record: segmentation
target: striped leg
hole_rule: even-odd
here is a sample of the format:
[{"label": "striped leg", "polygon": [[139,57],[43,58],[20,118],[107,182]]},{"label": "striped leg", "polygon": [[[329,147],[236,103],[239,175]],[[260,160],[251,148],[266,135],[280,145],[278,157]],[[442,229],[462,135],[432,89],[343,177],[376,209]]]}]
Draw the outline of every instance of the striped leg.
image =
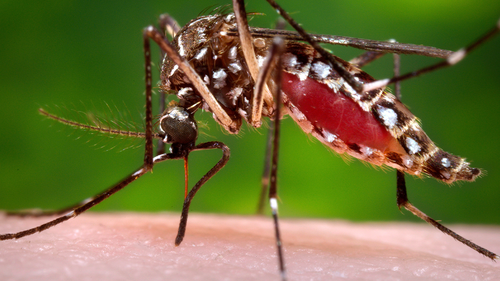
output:
[{"label": "striped leg", "polygon": [[[283,249],[279,226],[278,213],[277,190],[277,170],[279,146],[281,106],[282,102],[281,91],[281,74],[282,54],[284,51],[284,41],[279,37],[275,37],[273,44],[259,74],[255,88],[256,90],[262,88],[262,84],[265,84],[271,74],[272,70],[276,70],[276,74],[275,78],[276,86],[274,90],[274,96],[275,108],[273,124],[269,131],[268,144],[263,180],[263,190],[267,189],[265,183],[269,182],[269,200],[275,227],[275,233],[278,255],[278,259],[280,270],[282,280],[286,280],[286,273],[283,253]],[[272,151],[272,156],[270,157],[270,151]],[[260,198],[264,198],[263,193]]]},{"label": "striped leg", "polygon": [[466,239],[448,228],[444,226],[421,211],[411,204],[408,200],[405,181],[403,172],[397,170],[397,203],[399,208],[403,207],[418,217],[430,224],[434,226],[441,231],[446,234],[452,237],[456,240],[462,243],[494,261],[500,257],[494,253]]},{"label": "striped leg", "polygon": [[[15,233],[0,234],[0,240],[18,239],[19,238],[37,233],[46,230],[72,218],[77,216],[91,208],[117,192],[146,173],[149,169],[142,167],[136,171],[125,178],[114,186],[110,188],[98,195],[91,198],[87,199],[81,203],[76,208],[66,209],[65,210],[70,210],[68,213],[53,220],[39,226],[26,230]],[[169,156],[165,154],[155,157],[153,162],[155,163],[167,160],[168,159],[178,159],[178,157],[173,156]]]},{"label": "striped leg", "polygon": [[361,92],[365,92],[384,87],[388,85],[396,82],[405,80],[422,75],[423,74],[434,71],[441,68],[452,66],[456,64],[466,57],[468,53],[475,49],[482,44],[493,37],[500,32],[500,18],[495,27],[494,27],[478,39],[469,45],[451,54],[444,60],[433,65],[399,76],[396,76],[389,79],[383,79],[379,80],[369,83],[363,85]]}]

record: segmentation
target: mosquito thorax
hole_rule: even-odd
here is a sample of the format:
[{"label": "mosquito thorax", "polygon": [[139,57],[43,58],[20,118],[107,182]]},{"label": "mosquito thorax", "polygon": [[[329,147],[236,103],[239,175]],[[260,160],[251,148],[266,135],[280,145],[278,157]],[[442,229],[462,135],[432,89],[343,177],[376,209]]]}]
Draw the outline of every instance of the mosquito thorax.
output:
[{"label": "mosquito thorax", "polygon": [[[253,90],[254,82],[250,73],[241,49],[241,44],[238,37],[227,35],[228,31],[236,28],[236,22],[234,14],[217,14],[208,16],[202,16],[186,24],[177,34],[172,43],[182,57],[186,59],[204,82],[217,101],[233,121],[235,129],[229,133],[237,133],[242,123],[242,119],[248,121],[251,114],[252,107],[250,102],[253,98]],[[175,63],[167,55],[163,62],[161,74],[161,88],[165,91],[174,91],[181,102],[189,105],[198,102],[202,103],[201,108],[207,111],[212,112],[195,88]],[[261,64],[269,49],[269,40],[260,38],[254,44],[257,58]],[[265,108],[265,114],[272,111]]]},{"label": "mosquito thorax", "polygon": [[197,138],[198,130],[196,121],[194,119],[194,115],[186,110],[186,109],[174,103],[175,104],[170,104],[168,108],[164,112],[162,116],[159,121],[160,125],[159,126],[161,131],[165,133],[165,136],[163,140],[164,143],[178,143],[183,144],[190,143],[194,143]]}]

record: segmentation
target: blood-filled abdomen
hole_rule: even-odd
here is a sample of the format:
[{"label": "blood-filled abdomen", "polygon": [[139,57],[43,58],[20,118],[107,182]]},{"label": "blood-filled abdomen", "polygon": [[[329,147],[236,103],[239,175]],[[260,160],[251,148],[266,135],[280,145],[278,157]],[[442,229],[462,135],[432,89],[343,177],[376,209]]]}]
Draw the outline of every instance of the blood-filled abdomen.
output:
[{"label": "blood-filled abdomen", "polygon": [[336,92],[325,84],[319,82],[309,77],[301,81],[298,76],[287,72],[283,72],[282,88],[289,101],[303,113],[311,124],[328,132],[335,135],[347,144],[353,144],[362,145],[380,150],[382,152],[390,150],[401,150],[396,140],[378,120],[376,120],[372,113],[363,110],[355,101],[341,93]]}]

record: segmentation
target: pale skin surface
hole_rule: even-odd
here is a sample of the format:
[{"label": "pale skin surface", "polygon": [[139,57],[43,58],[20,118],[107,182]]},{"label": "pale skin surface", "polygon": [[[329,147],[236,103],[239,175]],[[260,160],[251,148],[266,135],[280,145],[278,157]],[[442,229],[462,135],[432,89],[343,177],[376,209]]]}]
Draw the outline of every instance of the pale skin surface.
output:
[{"label": "pale skin surface", "polygon": [[[179,219],[179,214],[88,213],[41,233],[19,239],[0,242],[0,280],[279,280],[271,219],[266,217],[249,217],[197,214],[190,214],[186,238],[178,248],[173,245]],[[500,264],[480,255],[426,224],[402,223],[353,223],[341,221],[306,219],[296,220],[284,219],[280,221],[285,248],[285,258],[289,280],[496,280],[500,275]],[[500,226],[479,226],[451,225],[452,229],[496,253],[500,253]],[[25,219],[0,217],[0,233],[17,231],[46,222],[47,218]]]}]

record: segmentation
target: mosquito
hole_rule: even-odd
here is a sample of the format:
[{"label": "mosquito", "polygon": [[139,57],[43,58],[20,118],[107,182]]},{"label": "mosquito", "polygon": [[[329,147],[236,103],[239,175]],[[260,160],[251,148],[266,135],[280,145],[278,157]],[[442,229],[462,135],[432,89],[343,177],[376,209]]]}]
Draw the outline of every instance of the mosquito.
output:
[{"label": "mosquito", "polygon": [[[272,212],[281,278],[286,279],[285,263],[279,225],[276,177],[278,160],[280,119],[287,114],[307,133],[312,135],[339,154],[346,154],[377,166],[385,165],[397,169],[397,206],[403,207],[448,235],[492,260],[498,259],[498,255],[464,238],[428,216],[410,203],[406,192],[405,173],[413,175],[428,175],[446,183],[475,180],[481,173],[480,169],[471,167],[465,159],[446,152],[436,146],[423,131],[416,117],[400,102],[398,86],[394,96],[385,90],[386,86],[458,63],[471,51],[499,32],[500,22],[488,32],[470,45],[455,52],[425,46],[333,36],[307,34],[274,0],[266,0],[297,32],[249,27],[243,0],[233,0],[233,13],[218,13],[194,19],[182,28],[168,15],[160,17],[160,30],[153,26],[146,27],[143,32],[145,67],[145,131],[134,135],[145,139],[144,163],[141,167],[107,190],[74,206],[57,211],[23,215],[60,215],[58,218],[36,227],[15,233],[1,234],[0,240],[16,239],[43,231],[79,215],[112,195],[151,170],[158,163],[175,159],[183,159],[185,169],[185,198],[175,243],[179,246],[185,237],[190,205],[198,190],[227,164],[231,152],[224,143],[217,141],[197,143],[198,129],[194,114],[201,109],[212,113],[215,120],[229,133],[237,135],[244,121],[256,128],[261,127],[264,116],[274,121],[268,147],[270,152],[266,158],[263,180]],[[411,54],[442,58],[442,62],[400,76],[397,67],[395,76],[388,79],[376,80],[359,68],[388,53],[397,54]],[[187,179],[189,154],[194,151],[220,149],[223,156],[190,190]],[[160,89],[162,100],[161,116],[154,122],[152,100],[151,40],[157,44],[165,55],[162,63]],[[112,134],[130,136],[130,132],[106,127],[78,123],[40,109],[41,114],[67,125]],[[333,55],[318,43],[343,45],[368,51],[348,62]],[[154,139],[159,140],[158,151],[154,153]],[[170,144],[168,153],[164,151],[164,144]],[[165,96],[173,96],[168,105]],[[172,41],[167,40],[166,33],[173,37]]]}]

